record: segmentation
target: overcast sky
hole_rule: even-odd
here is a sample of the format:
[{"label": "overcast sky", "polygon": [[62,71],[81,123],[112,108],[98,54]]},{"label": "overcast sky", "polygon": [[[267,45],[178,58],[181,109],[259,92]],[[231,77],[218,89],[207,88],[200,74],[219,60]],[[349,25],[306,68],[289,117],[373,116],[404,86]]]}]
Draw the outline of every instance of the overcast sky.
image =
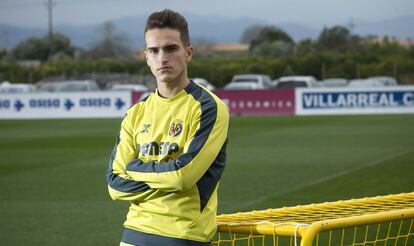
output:
[{"label": "overcast sky", "polygon": [[[390,19],[397,17],[414,15],[414,0],[287,0],[283,1],[278,0],[162,0],[62,0],[53,0],[54,4],[53,11],[54,24],[65,24],[74,25],[97,24],[107,21],[129,16],[142,15],[146,16],[153,11],[168,7],[180,12],[208,16],[214,15],[232,17],[240,17],[244,16],[266,20],[272,23],[291,22],[300,23],[319,28],[323,26],[331,26],[337,24],[346,24],[352,21],[378,21]],[[46,0],[0,0],[0,24],[5,24],[29,27],[46,27],[47,19]]]}]

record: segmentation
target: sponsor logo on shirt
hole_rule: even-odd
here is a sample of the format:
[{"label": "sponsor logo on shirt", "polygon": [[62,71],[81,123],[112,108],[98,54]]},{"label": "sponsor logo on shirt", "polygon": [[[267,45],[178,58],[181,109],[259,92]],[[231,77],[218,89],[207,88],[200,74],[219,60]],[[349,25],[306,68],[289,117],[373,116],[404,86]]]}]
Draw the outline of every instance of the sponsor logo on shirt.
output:
[{"label": "sponsor logo on shirt", "polygon": [[170,124],[168,136],[172,138],[177,136],[181,134],[183,126],[182,121],[183,120],[177,119]]},{"label": "sponsor logo on shirt", "polygon": [[167,155],[171,155],[179,151],[180,149],[178,144],[173,142],[172,143],[168,142],[159,142],[161,143],[154,142],[150,142],[148,143],[138,144],[137,147],[142,156],[151,155],[149,156]]}]

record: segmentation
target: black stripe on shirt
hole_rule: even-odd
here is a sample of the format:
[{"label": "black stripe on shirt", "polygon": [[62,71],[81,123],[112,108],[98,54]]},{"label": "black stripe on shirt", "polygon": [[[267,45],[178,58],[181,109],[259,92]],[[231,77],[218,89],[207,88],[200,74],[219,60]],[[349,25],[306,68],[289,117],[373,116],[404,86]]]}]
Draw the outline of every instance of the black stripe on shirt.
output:
[{"label": "black stripe on shirt", "polygon": [[211,244],[208,242],[200,242],[191,240],[169,237],[152,234],[142,232],[126,228],[125,227],[122,237],[121,241],[128,244],[140,246],[164,246],[162,245],[169,246],[208,246]]},{"label": "black stripe on shirt", "polygon": [[218,155],[204,175],[200,179],[197,183],[197,187],[199,191],[200,201],[200,210],[203,211],[215,189],[220,179],[225,167],[226,156],[226,152],[227,140],[226,140],[221,149]]},{"label": "black stripe on shirt", "polygon": [[[117,150],[117,147],[120,141],[120,137],[118,136],[114,147],[112,151],[111,156],[109,162],[109,166],[107,171],[106,176],[107,183],[111,188],[121,192],[129,193],[133,193],[145,191],[150,189],[150,188],[146,183],[125,179],[113,173],[113,162],[114,162]],[[144,101],[147,99],[145,97]]]},{"label": "black stripe on shirt", "polygon": [[[112,151],[111,156],[109,161],[109,165],[106,176],[107,182],[108,185],[112,188],[118,191],[127,193],[131,193],[145,191],[151,188],[148,185],[143,182],[141,182],[125,179],[113,173],[113,168],[112,168],[114,160],[116,155],[117,147],[120,141],[120,137],[118,136],[114,147]],[[146,101],[152,93],[152,92],[147,95],[136,102],[136,104]]]}]

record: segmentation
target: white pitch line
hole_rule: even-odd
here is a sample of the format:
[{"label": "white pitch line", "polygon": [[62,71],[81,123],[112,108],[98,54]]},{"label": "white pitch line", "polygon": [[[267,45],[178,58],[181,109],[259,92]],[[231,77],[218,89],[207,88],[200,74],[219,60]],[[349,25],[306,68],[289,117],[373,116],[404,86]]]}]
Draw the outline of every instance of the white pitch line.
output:
[{"label": "white pitch line", "polygon": [[375,166],[384,162],[388,160],[396,158],[408,154],[414,150],[407,150],[409,151],[404,151],[396,154],[387,156],[383,158],[369,162],[367,164],[349,169],[327,176],[312,181],[304,184],[302,184],[293,188],[282,191],[278,191],[268,196],[262,197],[261,199],[255,200],[251,202],[243,204],[243,207],[236,208],[236,211],[243,210],[241,209],[249,208],[255,205],[266,201],[285,194],[295,191],[299,190],[333,179],[365,168]]}]

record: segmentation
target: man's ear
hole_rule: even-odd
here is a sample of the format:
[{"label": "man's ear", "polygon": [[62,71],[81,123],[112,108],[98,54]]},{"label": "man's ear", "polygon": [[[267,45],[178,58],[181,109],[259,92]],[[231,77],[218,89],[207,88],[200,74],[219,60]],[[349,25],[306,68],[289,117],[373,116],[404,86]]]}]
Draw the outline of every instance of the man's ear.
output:
[{"label": "man's ear", "polygon": [[146,49],[144,52],[145,59],[148,66],[149,66],[148,58]]},{"label": "man's ear", "polygon": [[186,49],[186,62],[190,62],[191,61],[194,50],[195,49],[191,46],[187,46]]}]

